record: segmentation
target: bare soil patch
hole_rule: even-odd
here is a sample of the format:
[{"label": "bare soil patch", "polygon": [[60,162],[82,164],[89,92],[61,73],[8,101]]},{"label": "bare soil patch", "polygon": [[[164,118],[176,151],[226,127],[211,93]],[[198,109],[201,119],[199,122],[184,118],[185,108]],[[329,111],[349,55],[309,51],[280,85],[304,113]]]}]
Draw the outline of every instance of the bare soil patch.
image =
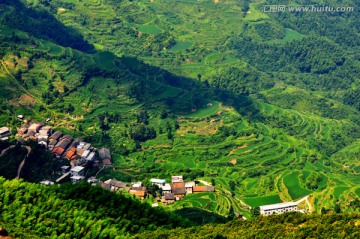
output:
[{"label": "bare soil patch", "polygon": [[237,164],[237,160],[234,158],[235,159],[230,159],[232,160],[228,161],[234,165],[235,165]]}]

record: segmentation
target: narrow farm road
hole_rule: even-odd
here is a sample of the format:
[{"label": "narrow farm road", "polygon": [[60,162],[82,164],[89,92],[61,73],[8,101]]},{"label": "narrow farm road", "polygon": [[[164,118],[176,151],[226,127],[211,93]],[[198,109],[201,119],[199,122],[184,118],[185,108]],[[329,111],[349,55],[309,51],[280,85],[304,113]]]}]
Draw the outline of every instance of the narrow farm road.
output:
[{"label": "narrow farm road", "polygon": [[203,180],[198,180],[199,182],[207,186],[211,186],[212,184]]},{"label": "narrow farm road", "polygon": [[8,148],[2,150],[0,156],[0,157],[4,155],[6,152],[8,150],[15,147],[15,145],[11,145],[13,146],[9,146]]},{"label": "narrow farm road", "polygon": [[58,116],[58,113],[53,110],[52,110],[45,104],[41,98],[36,96],[32,94],[22,85],[21,85],[8,68],[6,64],[5,64],[3,60],[0,60],[1,65],[5,72],[10,78],[16,86],[31,97],[37,100],[44,108],[45,109],[49,112],[55,117],[56,116]]},{"label": "narrow farm road", "polygon": [[23,167],[25,163],[26,158],[28,157],[31,151],[31,148],[28,146],[22,146],[26,148],[28,152],[26,156],[25,156],[23,160],[20,164],[18,168],[16,179],[18,180],[20,178],[20,174]]},{"label": "narrow farm road", "polygon": [[298,204],[304,201],[306,202],[309,208],[309,211],[310,213],[313,212],[313,208],[311,204],[308,199],[309,197],[309,195],[306,196],[295,202]]},{"label": "narrow farm road", "polygon": [[308,194],[307,196],[306,196],[302,198],[295,202],[298,204],[304,201],[306,201],[309,196]]}]

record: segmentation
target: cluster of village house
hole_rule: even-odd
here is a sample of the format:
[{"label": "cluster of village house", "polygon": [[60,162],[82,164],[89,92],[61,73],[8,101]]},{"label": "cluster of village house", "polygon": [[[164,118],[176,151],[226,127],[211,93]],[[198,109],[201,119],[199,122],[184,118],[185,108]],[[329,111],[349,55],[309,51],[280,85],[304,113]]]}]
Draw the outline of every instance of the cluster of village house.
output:
[{"label": "cluster of village house", "polygon": [[[183,176],[172,176],[171,180],[171,184],[167,183],[165,179],[155,179],[153,178],[149,180],[154,185],[158,185],[161,190],[161,196],[154,199],[158,202],[152,205],[157,206],[159,202],[166,204],[172,203],[183,198],[187,194],[193,193],[210,192],[215,192],[214,186],[197,186],[194,181],[188,182],[183,182]],[[89,178],[88,181],[90,183],[97,183],[103,187],[112,191],[124,190],[142,199],[147,198],[147,188],[143,186],[141,182],[134,182],[131,186],[123,182],[114,179],[110,179],[104,182],[100,182],[93,178]]]},{"label": "cluster of village house", "polygon": [[[84,167],[80,167],[91,161],[94,165],[111,166],[111,155],[109,149],[105,148],[97,149],[91,146],[91,144],[86,142],[81,138],[72,139],[73,137],[60,131],[54,131],[52,126],[49,126],[43,123],[35,122],[31,122],[31,119],[25,119],[21,114],[17,118],[25,123],[17,130],[18,141],[22,144],[29,140],[31,140],[43,146],[51,152],[55,157],[68,159],[71,165],[71,171],[78,170]],[[11,133],[9,127],[0,127],[0,136],[1,140],[8,140],[8,137]],[[76,182],[82,180],[84,176],[75,173],[71,173],[71,181]],[[70,166],[65,166],[62,168],[66,176],[70,174],[70,172],[65,172],[70,170]]]},{"label": "cluster of village house", "polygon": [[[158,202],[152,205],[157,207],[159,202],[166,204],[172,203],[178,200],[180,200],[188,194],[192,193],[211,192],[215,192],[214,186],[197,186],[194,181],[188,182],[183,182],[183,176],[172,176],[171,184],[167,183],[165,179],[155,179],[153,178],[149,180],[153,185],[157,185],[161,190],[161,196],[154,199]],[[147,197],[147,188],[142,185],[142,182],[135,182],[130,185],[126,183],[113,179],[102,182],[94,177],[87,178],[88,183],[95,185],[99,185],[105,189],[112,191],[122,190],[143,199]],[[69,166],[63,166],[63,175],[70,174],[73,184],[80,180],[84,179],[84,167],[80,166],[72,167],[69,172]],[[54,183],[45,179],[41,184],[47,185],[51,185]]]},{"label": "cluster of village house", "polygon": [[[65,135],[60,131],[53,132],[53,128],[42,123],[30,123],[30,119],[27,119],[23,125],[19,128],[17,134],[21,137],[17,140],[21,143],[25,143],[29,139],[35,141],[43,145],[49,150],[58,158],[62,157],[67,159],[71,162],[72,168],[69,166],[62,166],[63,175],[56,181],[58,182],[70,175],[71,181],[75,183],[85,179],[83,165],[88,162],[92,162],[98,165],[102,165],[107,166],[111,165],[111,155],[109,149],[105,148],[98,149],[99,159],[96,156],[96,149],[92,147],[90,143],[86,143],[83,139],[79,138],[74,139],[69,135]],[[210,192],[215,192],[214,186],[197,186],[194,181],[188,182],[184,182],[182,176],[172,176],[171,184],[167,183],[165,179],[151,179],[150,182],[155,185],[158,185],[162,192],[161,198],[156,198],[157,202],[161,202],[164,204],[172,203],[183,198],[187,194],[191,193]],[[114,179],[110,179],[102,183],[93,176],[86,181],[93,184],[98,184],[102,187],[111,191],[124,190],[142,199],[147,198],[147,188],[142,186],[141,182],[134,183],[130,186],[125,183]],[[263,215],[281,214],[281,213],[298,211],[297,202],[288,202],[284,203],[260,206],[260,213]],[[8,137],[11,133],[9,127],[0,127],[0,140],[8,140]],[[40,183],[47,185],[54,184],[51,181],[45,180]],[[17,117],[22,120],[24,119],[21,115]],[[158,206],[156,202],[153,206]]]},{"label": "cluster of village house", "polygon": [[[70,160],[71,166],[62,166],[62,176],[55,181],[59,182],[70,175],[71,182],[75,183],[85,179],[84,170],[84,164],[91,162],[96,165],[111,166],[111,155],[109,149],[105,148],[97,149],[93,148],[90,143],[85,142],[82,138],[73,139],[72,135],[64,134],[60,131],[53,131],[52,127],[43,123],[33,122],[32,124],[30,119],[23,120],[23,115],[17,117],[25,123],[17,130],[18,142],[23,143],[29,140],[35,141],[47,148],[52,154],[58,158],[64,158]],[[151,183],[159,186],[162,192],[161,198],[157,198],[157,201],[166,204],[181,200],[185,195],[190,193],[211,192],[215,191],[213,186],[198,186],[193,182],[184,182],[182,176],[172,176],[171,184],[167,183],[165,179],[150,179]],[[102,187],[112,191],[125,190],[141,199],[147,197],[147,188],[143,186],[141,182],[136,182],[131,185],[112,179],[102,182],[91,176],[87,181],[93,184],[98,184]],[[0,137],[4,140],[8,139],[7,136],[10,135],[10,129],[7,127],[0,127]],[[53,181],[45,180],[40,183],[47,185],[53,184]],[[95,154],[97,150],[99,157]]]}]

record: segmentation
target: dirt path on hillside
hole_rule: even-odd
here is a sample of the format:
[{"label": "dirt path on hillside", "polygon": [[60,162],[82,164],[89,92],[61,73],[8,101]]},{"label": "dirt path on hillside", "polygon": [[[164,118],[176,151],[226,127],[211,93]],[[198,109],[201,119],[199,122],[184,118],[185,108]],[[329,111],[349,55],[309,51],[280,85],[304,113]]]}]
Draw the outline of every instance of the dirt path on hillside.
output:
[{"label": "dirt path on hillside", "polygon": [[312,212],[313,210],[313,208],[311,204],[308,199],[309,197],[309,195],[306,196],[295,202],[298,204],[304,201],[306,202],[309,208],[309,212]]},{"label": "dirt path on hillside", "polygon": [[198,180],[199,182],[207,186],[212,186],[212,184],[203,180]]},{"label": "dirt path on hillside", "polygon": [[20,178],[20,174],[23,167],[25,163],[26,158],[28,157],[31,151],[31,148],[28,146],[21,146],[26,148],[28,152],[26,156],[25,156],[23,160],[20,164],[18,168],[16,179],[18,180]]},{"label": "dirt path on hillside", "polygon": [[15,145],[12,145],[7,148],[1,151],[0,157],[4,155],[6,152],[7,151],[10,149],[15,147]]}]

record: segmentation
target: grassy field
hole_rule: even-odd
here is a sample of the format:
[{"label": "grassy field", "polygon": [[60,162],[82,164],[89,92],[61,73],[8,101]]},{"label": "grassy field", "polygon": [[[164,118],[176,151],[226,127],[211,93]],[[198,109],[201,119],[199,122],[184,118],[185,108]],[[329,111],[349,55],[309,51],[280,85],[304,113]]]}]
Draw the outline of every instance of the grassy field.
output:
[{"label": "grassy field", "polygon": [[284,177],[283,182],[288,191],[289,194],[293,200],[298,199],[311,193],[311,191],[304,188],[300,185],[299,177],[299,173],[301,172],[294,172],[289,174]]},{"label": "grassy field", "polygon": [[360,188],[359,188],[355,190],[356,195],[359,197],[360,197]]},{"label": "grassy field", "polygon": [[258,21],[262,19],[266,19],[270,17],[264,13],[260,10],[261,8],[260,4],[250,3],[249,6],[250,8],[247,14],[246,15],[245,20],[250,21]]},{"label": "grassy field", "polygon": [[203,209],[212,212],[214,212],[220,215],[226,216],[228,215],[231,204],[229,200],[226,196],[222,195],[220,195],[217,193],[200,193],[198,194],[191,194],[186,196],[183,200],[175,202],[175,203],[170,206],[171,211],[172,210],[178,210],[184,208],[189,208],[194,207]]},{"label": "grassy field", "polygon": [[114,62],[115,57],[113,53],[109,52],[100,52],[95,55],[95,60],[97,64],[98,65],[102,68],[108,70],[116,69]]},{"label": "grassy field", "polygon": [[141,32],[143,32],[149,34],[157,34],[162,32],[162,28],[161,30],[159,27],[152,25],[143,25],[141,26],[137,29]]},{"label": "grassy field", "polygon": [[219,111],[220,102],[216,101],[211,101],[209,103],[213,105],[209,106],[206,106],[206,105],[202,108],[199,109],[194,112],[185,115],[183,116],[191,117],[195,117],[195,118],[208,116],[214,114],[218,109]]},{"label": "grassy field", "polygon": [[305,36],[291,29],[287,28],[285,28],[285,37],[283,39],[275,40],[268,41],[268,43],[278,43],[282,44],[296,40],[301,40]]},{"label": "grassy field", "polygon": [[270,196],[261,197],[251,198],[246,198],[242,199],[246,204],[252,207],[256,207],[264,205],[272,204],[281,203],[282,201],[279,196],[280,195],[274,195]]},{"label": "grassy field", "polygon": [[189,48],[192,44],[192,42],[190,41],[184,41],[184,40],[182,41],[178,40],[175,45],[171,47],[168,51],[171,52],[176,52],[185,50]]}]

